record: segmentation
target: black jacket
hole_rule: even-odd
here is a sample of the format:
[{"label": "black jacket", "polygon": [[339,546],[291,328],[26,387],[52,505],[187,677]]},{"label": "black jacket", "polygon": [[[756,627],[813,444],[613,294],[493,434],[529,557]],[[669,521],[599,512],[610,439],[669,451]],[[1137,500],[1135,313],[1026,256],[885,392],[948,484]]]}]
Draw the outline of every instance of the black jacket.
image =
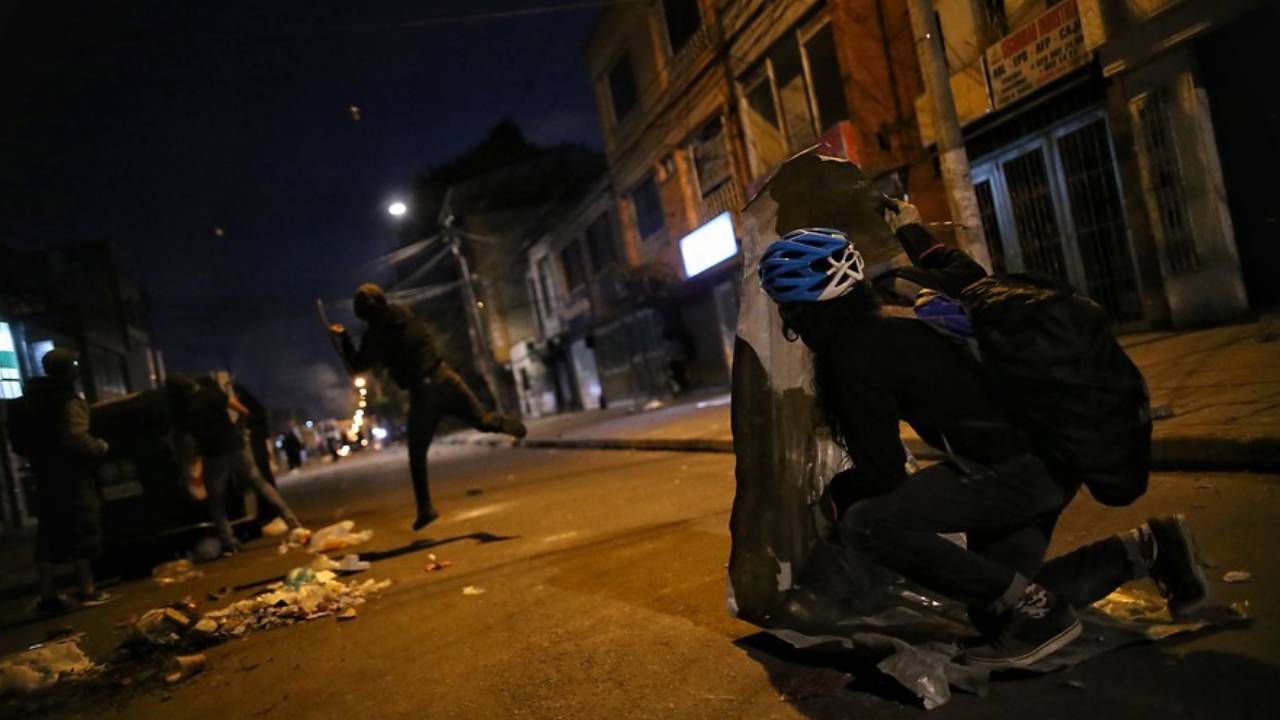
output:
[{"label": "black jacket", "polygon": [[206,382],[200,384],[199,389],[185,399],[183,428],[194,438],[202,456],[207,457],[218,456],[243,449],[244,437],[232,422],[228,412],[229,398],[216,383]]},{"label": "black jacket", "polygon": [[[838,370],[851,381],[839,390],[840,397],[822,399],[839,414],[853,467],[833,481],[832,493],[842,507],[859,496],[890,491],[906,479],[905,453],[899,438],[899,421],[906,421],[924,441],[934,447],[983,464],[995,464],[1026,452],[1026,443],[1007,414],[996,402],[976,364],[953,342],[917,319],[881,315],[849,328],[849,351],[836,359]],[[899,229],[898,237],[916,267],[935,272],[949,284],[946,289],[956,294],[964,287],[986,276],[984,269],[962,252],[939,244],[918,224]]]},{"label": "black jacket", "polygon": [[357,351],[347,333],[341,336],[344,355],[352,371],[363,372],[377,365],[385,367],[399,386],[407,390],[416,386],[439,367],[440,360],[426,324],[416,317],[410,309],[402,305],[392,303],[379,315],[370,322]]},{"label": "black jacket", "polygon": [[89,433],[90,411],[88,403],[76,392],[74,382],[50,377],[36,377],[27,382],[22,417],[18,420],[29,425],[24,430],[33,440],[29,457],[38,475],[58,474],[83,472],[92,461],[106,455],[109,446],[106,442]]}]

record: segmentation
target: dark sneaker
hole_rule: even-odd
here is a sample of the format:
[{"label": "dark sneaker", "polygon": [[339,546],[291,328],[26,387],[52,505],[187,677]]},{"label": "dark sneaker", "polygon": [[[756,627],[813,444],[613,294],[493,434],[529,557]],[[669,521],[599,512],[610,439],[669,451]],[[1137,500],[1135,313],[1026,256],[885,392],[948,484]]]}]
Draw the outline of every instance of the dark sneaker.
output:
[{"label": "dark sneaker", "polygon": [[1068,645],[1080,635],[1082,626],[1074,610],[1067,603],[1058,601],[1054,594],[1032,582],[1026,589],[1021,600],[1001,618],[1002,626],[994,639],[990,643],[968,649],[964,654],[967,665],[993,670],[1027,668]]},{"label": "dark sneaker", "polygon": [[79,605],[84,608],[95,607],[106,604],[118,599],[118,595],[112,594],[101,590],[97,590],[89,594],[77,593],[76,598]]},{"label": "dark sneaker", "polygon": [[1155,556],[1150,565],[1150,576],[1168,602],[1171,615],[1179,617],[1195,611],[1208,602],[1210,589],[1188,524],[1182,514],[1166,517],[1149,519],[1147,523],[1155,543]]},{"label": "dark sneaker", "polygon": [[500,422],[502,432],[517,439],[523,439],[527,434],[527,428],[521,421],[512,416],[504,416]]},{"label": "dark sneaker", "polygon": [[424,510],[419,511],[418,515],[412,526],[413,531],[417,531],[425,527],[435,520],[439,518],[439,512],[433,507],[429,507]]},{"label": "dark sneaker", "polygon": [[56,595],[51,597],[43,597],[38,601],[34,607],[34,612],[41,615],[58,615],[70,612],[74,606],[64,595]]}]

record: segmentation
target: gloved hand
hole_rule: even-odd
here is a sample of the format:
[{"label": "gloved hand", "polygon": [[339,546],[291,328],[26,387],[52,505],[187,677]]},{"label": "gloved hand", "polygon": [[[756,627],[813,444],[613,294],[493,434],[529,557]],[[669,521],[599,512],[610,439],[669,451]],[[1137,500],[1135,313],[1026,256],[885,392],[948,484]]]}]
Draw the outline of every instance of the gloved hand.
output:
[{"label": "gloved hand", "polygon": [[896,234],[901,227],[911,224],[921,224],[921,217],[917,207],[908,202],[885,196],[885,219],[892,232]]}]

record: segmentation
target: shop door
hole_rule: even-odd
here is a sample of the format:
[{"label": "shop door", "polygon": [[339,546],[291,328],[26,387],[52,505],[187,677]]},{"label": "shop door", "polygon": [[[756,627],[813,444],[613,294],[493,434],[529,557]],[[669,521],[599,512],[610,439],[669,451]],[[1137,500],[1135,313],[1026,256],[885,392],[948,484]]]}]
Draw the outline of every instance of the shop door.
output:
[{"label": "shop door", "polygon": [[1096,300],[1118,321],[1137,320],[1141,315],[1141,304],[1112,152],[1104,119],[1096,113],[1020,142],[974,167],[973,180],[993,265],[997,271],[1029,273],[1071,285]]}]

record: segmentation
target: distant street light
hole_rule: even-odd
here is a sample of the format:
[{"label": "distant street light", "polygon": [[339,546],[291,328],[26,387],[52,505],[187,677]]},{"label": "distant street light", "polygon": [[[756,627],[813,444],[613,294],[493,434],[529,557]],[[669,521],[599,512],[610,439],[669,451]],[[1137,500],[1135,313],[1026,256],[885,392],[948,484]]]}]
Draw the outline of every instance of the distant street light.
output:
[{"label": "distant street light", "polygon": [[388,213],[395,217],[399,217],[405,215],[407,211],[407,207],[405,203],[399,201],[395,201],[388,206]]}]

